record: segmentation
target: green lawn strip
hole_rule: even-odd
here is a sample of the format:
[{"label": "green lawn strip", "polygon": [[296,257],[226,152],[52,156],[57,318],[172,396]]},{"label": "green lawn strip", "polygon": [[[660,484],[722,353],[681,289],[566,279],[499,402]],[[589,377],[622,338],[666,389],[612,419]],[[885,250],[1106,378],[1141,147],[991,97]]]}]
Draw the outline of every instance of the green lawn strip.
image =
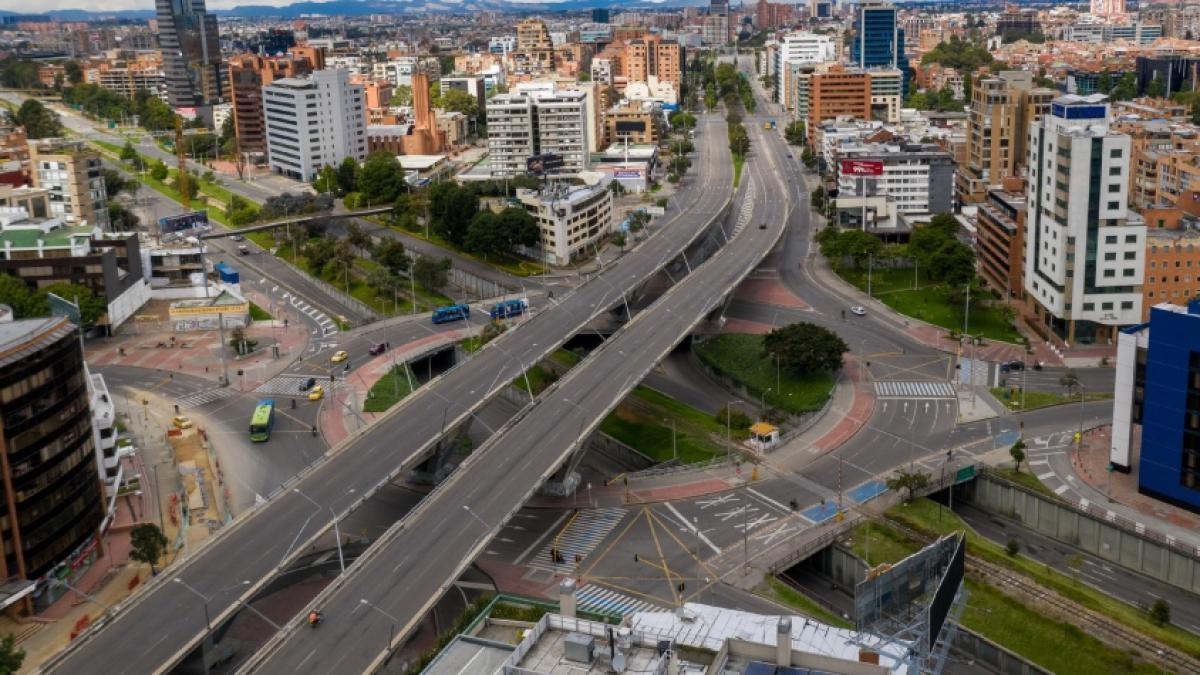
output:
[{"label": "green lawn strip", "polygon": [[394,367],[371,387],[363,406],[364,412],[384,412],[413,391],[412,387],[419,386],[419,384],[406,363]]},{"label": "green lawn strip", "polygon": [[[659,462],[673,460],[676,449],[680,463],[687,464],[706,461],[728,453],[728,449],[721,440],[725,435],[725,427],[717,422],[711,415],[643,386],[639,386],[601,424],[602,431]],[[734,429],[734,438],[744,438],[748,433],[744,430]],[[674,422],[674,451],[672,445],[673,439],[672,422]]]},{"label": "green lawn strip", "polygon": [[[933,282],[922,272],[917,280],[918,287],[913,289],[914,273],[912,269],[877,268],[871,272],[871,290],[873,297],[900,313],[950,330],[961,331],[963,326],[964,301],[952,299],[950,289]],[[968,330],[973,335],[981,335],[985,338],[1020,344],[1022,336],[992,302],[984,302],[980,293],[973,293]],[[847,269],[838,270],[840,276],[863,291],[867,291],[867,270]]]},{"label": "green lawn strip", "polygon": [[524,375],[520,375],[514,379],[513,385],[525,391],[529,391],[532,386],[532,393],[537,396],[558,378],[553,373],[539,364],[536,364],[526,371]]},{"label": "green lawn strip", "polygon": [[[1057,405],[1079,402],[1079,397],[1051,392],[1026,390],[1023,395],[1019,390],[1020,375],[1009,375],[1009,387],[990,388],[991,393],[1011,410],[1021,410],[1023,401],[1025,410],[1030,410]],[[1084,392],[1084,401],[1108,400],[1113,398],[1113,392]]]},{"label": "green lawn strip", "polygon": [[[1145,668],[1145,664],[1134,665],[1127,653],[1107,646],[1071,624],[1048,618],[989,585],[969,579],[965,583],[970,594],[962,620],[964,626],[1054,672],[1066,674],[1090,675],[1094,673],[1155,673],[1160,671]],[[919,550],[920,545],[899,531],[880,523],[867,523],[856,528],[852,546],[854,553],[871,564],[894,563]],[[947,511],[937,532],[947,532],[965,529],[961,521]],[[930,514],[927,506],[916,506],[927,516],[932,515],[936,524],[936,513]],[[972,533],[968,530],[968,547],[970,551]],[[1085,658],[1075,658],[1085,652],[1089,655]]]},{"label": "green lawn strip", "polygon": [[993,468],[992,471],[1007,480],[1035,491],[1049,498],[1061,501],[1061,497],[1055,493],[1038,479],[1035,475],[1026,471],[1016,472],[1010,468]]},{"label": "green lawn strip", "polygon": [[1024,575],[1064,597],[1152,638],[1200,659],[1200,638],[1173,626],[1157,626],[1150,621],[1146,612],[1101,592],[1047,566],[1022,555],[1010,556],[1003,546],[979,535],[958,517],[947,509],[941,509],[940,521],[938,503],[928,499],[919,499],[907,505],[899,505],[888,510],[885,515],[914,530],[928,534],[944,534],[960,530],[966,530],[969,554]]},{"label": "green lawn strip", "polygon": [[734,188],[738,187],[740,183],[740,178],[744,167],[745,159],[743,156],[734,154],[733,157],[733,165],[734,171],[733,184]]},{"label": "green lawn strip", "polygon": [[854,628],[852,624],[841,617],[831,612],[805,595],[773,576],[768,576],[764,578],[765,583],[756,590],[757,594],[797,610],[802,614],[821,622],[831,625],[844,628]]},{"label": "green lawn strip", "polygon": [[767,389],[771,390],[766,397],[767,406],[795,413],[807,412],[820,409],[831,394],[835,380],[834,376],[828,373],[800,376],[784,371],[780,372],[779,383],[780,390],[776,390],[776,369],[771,360],[762,356],[762,336],[737,333],[717,335],[697,345],[695,351],[700,360],[720,374],[746,386],[753,397],[757,398]]},{"label": "green lawn strip", "polygon": [[[705,432],[723,437],[727,436],[727,427],[723,418],[717,419],[716,415],[717,411],[707,412],[686,404],[658,391],[645,386],[639,386],[633,390],[633,396],[646,403],[662,409],[668,420],[674,419],[678,426],[694,426]],[[749,437],[748,429],[735,429],[731,430],[733,438],[741,440]]]},{"label": "green lawn strip", "polygon": [[1064,675],[1090,675],[1098,673],[1160,673],[1159,668],[1144,662],[1135,663],[1128,653],[1108,646],[1071,624],[1046,617],[993,587],[968,579],[965,584],[969,594],[966,607],[961,620],[965,627],[1025,657],[1050,671]]},{"label": "green lawn strip", "polygon": [[551,354],[550,358],[556,362],[569,368],[572,367],[582,361],[583,357],[575,353],[564,348],[560,348]]},{"label": "green lawn strip", "polygon": [[250,314],[252,321],[267,321],[272,320],[272,316],[265,310],[256,304],[252,302],[249,303],[250,309]]}]

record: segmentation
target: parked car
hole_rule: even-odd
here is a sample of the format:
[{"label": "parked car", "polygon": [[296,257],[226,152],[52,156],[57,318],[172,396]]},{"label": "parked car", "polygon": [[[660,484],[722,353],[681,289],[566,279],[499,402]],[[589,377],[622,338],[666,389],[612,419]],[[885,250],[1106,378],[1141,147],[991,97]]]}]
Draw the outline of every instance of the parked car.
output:
[{"label": "parked car", "polygon": [[850,308],[851,313],[858,316],[863,316],[867,313],[864,307],[855,305]]},{"label": "parked car", "polygon": [[309,391],[311,389],[316,385],[316,377],[309,377],[303,381],[300,387],[300,391],[303,392]]},{"label": "parked car", "polygon": [[387,351],[390,347],[390,343],[386,342],[380,342],[373,345],[369,348],[369,354],[373,356],[381,354]]}]

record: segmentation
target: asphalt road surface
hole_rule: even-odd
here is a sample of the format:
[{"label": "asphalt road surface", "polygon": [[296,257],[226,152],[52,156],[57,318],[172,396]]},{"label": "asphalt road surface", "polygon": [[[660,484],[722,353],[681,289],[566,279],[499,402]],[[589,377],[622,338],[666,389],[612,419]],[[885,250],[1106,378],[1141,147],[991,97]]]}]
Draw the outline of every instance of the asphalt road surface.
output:
[{"label": "asphalt road surface", "polygon": [[[321,631],[313,632],[295,625],[252,666],[256,672],[363,672],[370,670],[392,631],[404,637],[504,523],[554,471],[603,418],[764,257],[782,232],[788,201],[765,198],[783,191],[773,156],[767,153],[747,165],[743,195],[748,212],[740,209],[737,201],[730,219],[741,224],[728,243],[705,264],[697,268],[538,399],[535,406],[483,446],[388,537],[332,592],[318,599],[327,620]],[[762,142],[761,126],[749,132],[755,143]]]},{"label": "asphalt road surface", "polygon": [[[238,561],[239,578],[258,581],[269,578],[294,549],[330,525],[328,510],[343,511],[398,473],[418,462],[442,433],[473,414],[479,406],[525,368],[546,356],[596,315],[615,305],[626,293],[686,247],[727,199],[730,169],[722,122],[711,114],[699,124],[700,156],[694,168],[705,190],[696,189],[684,213],[661,226],[657,234],[544,311],[501,336],[462,365],[417,392],[390,415],[341,448],[299,482],[240,519],[171,573],[201,592],[210,594],[209,608],[215,621],[236,608],[236,597],[211,595],[228,587],[229,561]],[[197,600],[182,584],[160,583],[138,595],[127,609],[97,629],[51,666],[53,670],[71,673],[99,669],[109,672],[148,672],[179,660],[205,634],[202,616],[179,610]],[[147,635],[159,636],[148,643]]]}]

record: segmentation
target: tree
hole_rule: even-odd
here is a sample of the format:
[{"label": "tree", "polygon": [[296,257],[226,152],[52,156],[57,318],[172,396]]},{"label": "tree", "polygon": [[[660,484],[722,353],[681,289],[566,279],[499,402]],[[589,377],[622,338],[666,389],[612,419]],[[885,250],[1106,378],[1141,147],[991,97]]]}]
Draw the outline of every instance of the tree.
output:
[{"label": "tree", "polygon": [[1010,448],[1009,452],[1014,461],[1014,472],[1020,473],[1020,465],[1026,458],[1025,448],[1026,446],[1023,440],[1018,439]]},{"label": "tree", "polygon": [[804,145],[806,141],[806,123],[802,120],[797,120],[788,124],[784,130],[784,135],[787,142],[792,145]]},{"label": "tree", "polygon": [[346,157],[337,169],[337,183],[339,194],[346,194],[358,190],[358,184],[360,169],[358,161],[352,157]]},{"label": "tree", "polygon": [[1160,74],[1156,73],[1151,82],[1147,85],[1146,94],[1152,98],[1161,98],[1164,94],[1165,88],[1165,84]]},{"label": "tree", "polygon": [[129,232],[136,231],[140,223],[138,217],[131,210],[127,209],[118,201],[110,200],[107,205],[111,230],[115,232]]},{"label": "tree", "polygon": [[800,375],[822,372],[835,372],[841,368],[843,355],[850,349],[839,336],[828,329],[811,323],[799,322],[773,330],[763,338],[763,358],[778,358],[780,365]]},{"label": "tree", "polygon": [[356,258],[353,247],[347,239],[336,240],[334,248],[333,260],[325,264],[342,268],[342,270],[347,288],[347,292],[349,292],[348,286],[349,282],[350,271]]},{"label": "tree", "polygon": [[358,178],[358,191],[369,204],[379,205],[393,202],[402,188],[403,172],[395,155],[386,151],[376,151],[367,157]]},{"label": "tree", "polygon": [[1170,623],[1171,612],[1169,603],[1163,597],[1157,597],[1148,610],[1150,620],[1158,626],[1163,626]]},{"label": "tree", "polygon": [[422,255],[416,259],[412,266],[412,274],[416,282],[424,288],[431,291],[439,291],[449,283],[449,271],[451,267],[451,262],[449,258],[438,259]]},{"label": "tree", "polygon": [[29,139],[39,139],[60,136],[62,132],[62,126],[57,114],[47,108],[39,101],[35,99],[26,99],[16,113],[8,113],[13,123],[23,127]]},{"label": "tree", "polygon": [[42,300],[24,281],[11,274],[0,272],[0,303],[7,305],[12,308],[15,318],[22,319],[39,316],[41,314]]},{"label": "tree", "polygon": [[1073,396],[1076,390],[1080,389],[1081,383],[1078,376],[1074,370],[1069,370],[1061,376],[1059,380],[1059,385],[1066,389],[1069,397]]},{"label": "tree", "polygon": [[413,98],[411,85],[397,85],[393,91],[393,96],[389,105],[405,107],[411,106]]},{"label": "tree", "polygon": [[451,89],[444,94],[440,100],[440,107],[451,112],[458,112],[470,117],[475,117],[479,115],[478,99],[473,95],[465,91],[457,89]]},{"label": "tree", "polygon": [[121,173],[113,169],[101,168],[100,172],[103,182],[106,196],[111,199],[115,197],[123,190],[131,189],[136,183],[126,180]]},{"label": "tree", "polygon": [[156,564],[166,550],[168,543],[167,539],[158,526],[152,523],[145,523],[136,526],[130,531],[131,541],[131,550],[129,556],[135,561],[150,564],[153,576],[157,574]]},{"label": "tree", "polygon": [[499,224],[507,243],[506,250],[511,251],[515,245],[530,246],[537,244],[540,239],[540,230],[534,217],[524,209],[516,207],[507,207],[498,214]]},{"label": "tree", "polygon": [[352,221],[346,228],[346,239],[350,246],[358,250],[359,255],[366,255],[371,249],[373,244],[373,240],[369,233],[366,232],[358,222]]},{"label": "tree", "polygon": [[39,290],[39,294],[42,299],[39,308],[46,308],[38,313],[43,314],[49,314],[49,307],[45,300],[46,294],[52,293],[70,302],[77,302],[79,306],[84,330],[90,329],[107,312],[107,304],[104,296],[97,296],[90,287],[66,282],[57,282]]},{"label": "tree", "polygon": [[943,282],[954,289],[964,287],[976,277],[975,268],[974,253],[971,247],[955,239],[951,239],[944,242],[929,260],[929,264],[935,278]]},{"label": "tree", "polygon": [[16,673],[20,670],[25,658],[25,650],[16,646],[14,635],[9,634],[0,639],[0,675],[8,675]]},{"label": "tree", "polygon": [[160,182],[166,179],[168,175],[168,170],[165,164],[161,160],[157,160],[151,165],[150,172],[150,177],[155,180]]},{"label": "tree", "polygon": [[320,170],[312,183],[313,189],[319,193],[338,193],[339,189],[337,172],[338,171],[326,163]]},{"label": "tree", "polygon": [[1020,551],[1020,541],[1014,536],[1010,535],[1007,541],[1006,550],[1007,554],[1011,557],[1015,557]]},{"label": "tree", "polygon": [[1073,579],[1077,584],[1078,580],[1078,577],[1082,567],[1083,561],[1081,554],[1077,553],[1073,553],[1066,557],[1065,561],[1072,574]]},{"label": "tree", "polygon": [[826,198],[826,193],[823,186],[819,185],[815,189],[810,195],[810,205],[815,209],[820,210],[824,205]]},{"label": "tree", "polygon": [[120,160],[124,162],[137,163],[140,158],[131,141],[127,140],[122,148],[119,156]]},{"label": "tree", "polygon": [[905,490],[905,503],[910,502],[916,492],[926,487],[929,482],[929,476],[921,471],[911,471],[901,468],[894,474],[886,479],[885,483],[888,489],[896,491]]},{"label": "tree", "polygon": [[[334,259],[337,251],[337,242],[329,237],[319,237],[307,243],[304,247],[303,253],[308,260],[312,270],[318,272],[324,269],[328,263]],[[295,229],[299,231],[300,227]]]},{"label": "tree", "polygon": [[1130,100],[1136,97],[1136,80],[1133,73],[1125,73],[1113,88],[1111,92],[1111,98],[1118,101],[1123,100]]},{"label": "tree", "polygon": [[729,147],[731,152],[736,156],[744,157],[750,151],[750,140],[744,126],[739,123],[732,124],[728,127]]},{"label": "tree", "polygon": [[861,230],[851,229],[841,232],[839,236],[840,240],[839,244],[842,255],[850,257],[856,270],[866,266],[870,258],[879,257],[884,248],[882,243],[876,236]]},{"label": "tree", "polygon": [[410,267],[411,261],[403,245],[398,239],[384,238],[375,246],[372,256],[374,261],[394,275],[406,272]]},{"label": "tree", "polygon": [[72,85],[77,85],[83,82],[84,76],[83,71],[78,62],[72,60],[64,62],[64,71],[68,82]]},{"label": "tree", "polygon": [[505,245],[501,236],[497,214],[485,209],[475,214],[471,221],[463,238],[462,246],[468,252],[485,256],[503,251]]},{"label": "tree", "polygon": [[450,181],[444,181],[434,185],[428,190],[429,216],[433,227],[439,234],[455,244],[461,244],[466,236],[468,227],[478,211],[478,198],[473,192]]}]

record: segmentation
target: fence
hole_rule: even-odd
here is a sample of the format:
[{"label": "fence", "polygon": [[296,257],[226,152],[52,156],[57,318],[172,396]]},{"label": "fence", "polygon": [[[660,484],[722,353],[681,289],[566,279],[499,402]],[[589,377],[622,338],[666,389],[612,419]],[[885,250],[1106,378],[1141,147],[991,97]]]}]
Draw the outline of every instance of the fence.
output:
[{"label": "fence", "polygon": [[964,499],[976,507],[1011,518],[1036,531],[1066,542],[1083,550],[1151,577],[1191,592],[1200,592],[1200,551],[1196,546],[1180,542],[1174,537],[1146,528],[1143,524],[1130,521],[1099,505],[1086,502],[1074,503],[1052,498],[996,477],[985,470],[974,483],[963,486]]}]

